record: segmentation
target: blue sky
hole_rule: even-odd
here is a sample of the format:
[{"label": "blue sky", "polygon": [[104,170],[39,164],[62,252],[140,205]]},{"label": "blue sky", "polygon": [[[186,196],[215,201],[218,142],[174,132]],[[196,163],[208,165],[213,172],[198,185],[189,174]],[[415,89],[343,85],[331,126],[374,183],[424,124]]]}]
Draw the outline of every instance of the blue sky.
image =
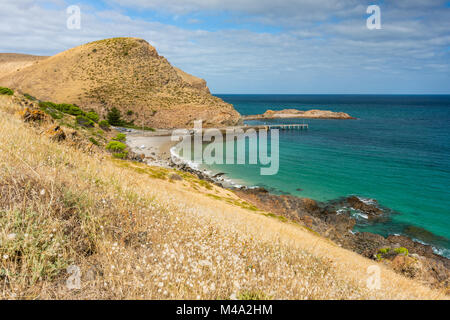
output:
[{"label": "blue sky", "polygon": [[[333,93],[450,94],[450,2],[445,0],[281,0],[277,2],[272,0],[101,0],[94,1],[43,0],[0,0],[0,26],[2,33],[0,52],[15,52],[46,55],[52,55],[75,46],[99,39],[120,36],[142,37],[149,42],[174,65],[207,81],[212,93]],[[382,30],[370,30],[366,28],[367,8],[371,3],[381,7]],[[68,30],[66,26],[67,15],[66,9],[69,5],[78,5],[81,9],[81,30]]]}]

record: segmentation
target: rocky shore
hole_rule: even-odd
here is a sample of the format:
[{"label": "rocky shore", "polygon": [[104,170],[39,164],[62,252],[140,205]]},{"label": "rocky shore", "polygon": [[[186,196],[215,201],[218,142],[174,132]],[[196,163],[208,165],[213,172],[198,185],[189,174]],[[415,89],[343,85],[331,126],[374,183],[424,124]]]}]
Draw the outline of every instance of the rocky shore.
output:
[{"label": "rocky shore", "polygon": [[352,231],[356,221],[349,211],[336,210],[336,205],[354,208],[363,213],[372,221],[385,219],[384,212],[378,207],[377,203],[366,203],[355,196],[351,196],[331,204],[321,204],[311,199],[297,197],[290,195],[273,195],[263,188],[253,189],[243,188],[235,191],[237,195],[261,209],[277,214],[299,223],[312,231],[330,239],[340,246],[358,253],[366,257],[391,266],[394,270],[407,276],[425,282],[433,287],[448,288],[450,284],[450,260],[434,253],[432,247],[415,241],[406,236],[400,235],[391,235],[386,238],[380,235],[367,232],[356,233]]},{"label": "rocky shore", "polygon": [[[357,233],[352,231],[356,223],[356,219],[348,211],[336,209],[344,207],[352,208],[366,215],[368,220],[374,222],[380,222],[388,218],[383,210],[379,208],[377,202],[367,203],[356,196],[352,196],[323,204],[311,199],[298,197],[290,195],[275,195],[262,188],[252,188],[241,187],[232,189],[240,198],[254,205],[260,209],[284,217],[301,225],[313,232],[331,240],[340,246],[373,260],[387,265],[399,273],[422,282],[432,287],[448,290],[450,285],[450,260],[442,256],[435,254],[431,246],[417,242],[404,235],[391,235],[387,237],[372,233],[364,232]],[[194,169],[185,164],[177,165],[171,162],[170,166],[176,169],[191,173],[206,181],[222,186],[224,181],[223,174],[212,176],[203,171]]]},{"label": "rocky shore", "polygon": [[[129,143],[133,146],[132,153],[135,160],[158,166],[169,167],[192,174],[203,180],[232,190],[242,199],[262,210],[281,216],[297,223],[309,230],[331,240],[338,245],[373,260],[387,265],[399,273],[427,284],[432,287],[449,290],[450,282],[450,260],[442,256],[435,254],[432,247],[415,241],[405,235],[392,235],[385,237],[375,233],[353,231],[358,218],[352,214],[350,209],[346,210],[341,208],[351,208],[357,211],[369,222],[382,222],[389,218],[387,213],[381,209],[375,200],[369,202],[353,196],[324,203],[319,203],[311,199],[298,197],[291,195],[275,195],[262,188],[252,188],[233,186],[228,183],[223,173],[212,175],[208,171],[195,169],[186,164],[176,164],[171,158],[167,148],[172,145],[167,139],[153,138],[146,141],[130,137]],[[427,234],[427,230],[416,230],[414,231]]]}]

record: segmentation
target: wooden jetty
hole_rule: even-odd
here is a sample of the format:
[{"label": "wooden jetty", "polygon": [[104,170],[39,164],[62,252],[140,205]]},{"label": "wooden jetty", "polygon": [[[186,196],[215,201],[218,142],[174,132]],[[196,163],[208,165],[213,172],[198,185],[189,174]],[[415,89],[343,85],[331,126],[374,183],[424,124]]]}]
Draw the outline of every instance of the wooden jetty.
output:
[{"label": "wooden jetty", "polygon": [[266,125],[267,130],[277,129],[282,130],[304,130],[308,129],[308,124],[279,124],[275,125]]},{"label": "wooden jetty", "polygon": [[[255,131],[262,130],[269,131],[273,129],[284,130],[304,130],[308,129],[308,124],[275,124],[271,125],[265,124],[263,125],[252,125],[236,126],[223,128],[219,128],[219,129],[222,133],[231,132],[231,133],[235,132],[244,131],[244,132],[250,129],[252,129],[257,130]],[[203,131],[208,129],[204,128]]]},{"label": "wooden jetty", "polygon": [[[228,132],[233,133],[245,132],[250,129],[254,129],[255,131],[262,130],[269,131],[273,129],[284,130],[308,130],[308,124],[273,124],[271,125],[265,124],[261,125],[252,125],[234,126],[218,128],[217,129],[224,134]],[[125,129],[128,135],[151,136],[171,136],[175,131],[180,129],[172,129],[158,130],[155,132],[151,132],[147,131],[137,130]],[[189,135],[193,135],[197,130],[191,129],[186,129]],[[211,128],[202,128],[202,135]]]}]

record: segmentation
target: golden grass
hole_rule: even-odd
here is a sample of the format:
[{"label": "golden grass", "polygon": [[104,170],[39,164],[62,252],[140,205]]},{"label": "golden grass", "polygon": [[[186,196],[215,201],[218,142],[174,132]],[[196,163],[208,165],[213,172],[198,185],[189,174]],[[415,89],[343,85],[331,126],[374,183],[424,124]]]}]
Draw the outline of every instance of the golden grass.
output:
[{"label": "golden grass", "polygon": [[[444,294],[401,276],[381,265],[381,290],[369,290],[366,286],[367,268],[376,263],[337,246],[329,240],[320,237],[291,222],[283,221],[248,207],[230,191],[199,182],[193,183],[194,176],[184,174],[182,182],[166,179],[168,170],[88,154],[67,145],[50,141],[33,128],[11,115],[20,110],[6,98],[0,97],[0,298],[9,299],[250,299],[438,299],[445,298]],[[70,289],[65,285],[69,275],[65,269],[71,265],[77,265],[81,271],[81,289]]]},{"label": "golden grass", "polygon": [[[115,38],[97,41],[76,47],[30,65],[15,72],[2,74],[2,64],[0,60],[0,85],[31,95],[41,100],[59,103],[74,103],[86,110],[93,108],[102,118],[106,118],[106,114],[111,107],[119,108],[125,121],[134,121],[136,125],[157,128],[183,128],[197,119],[204,119],[208,125],[221,125],[238,123],[240,116],[233,106],[210,94],[205,81],[188,74],[174,67],[151,46],[142,39],[132,38]],[[133,111],[133,115],[127,115],[128,110]]]}]

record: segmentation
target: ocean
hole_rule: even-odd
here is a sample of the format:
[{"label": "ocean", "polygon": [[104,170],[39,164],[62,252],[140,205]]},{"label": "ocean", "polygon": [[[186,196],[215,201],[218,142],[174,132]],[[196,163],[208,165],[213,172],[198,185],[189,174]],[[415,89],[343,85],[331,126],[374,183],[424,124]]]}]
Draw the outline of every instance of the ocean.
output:
[{"label": "ocean", "polygon": [[359,218],[355,231],[368,231],[384,235],[395,234],[405,234],[421,242],[432,244],[437,253],[450,257],[450,96],[435,95],[216,95],[235,107],[242,115],[261,114],[268,109],[277,110],[292,108],[303,110],[320,109],[348,113],[358,120],[305,120],[299,119],[255,121],[248,121],[249,124],[307,123],[310,129],[301,131],[280,131],[280,166],[277,175],[260,176],[260,165],[213,165],[207,168],[215,173],[222,172],[238,184],[263,187],[274,193],[286,193],[323,202],[353,195],[369,200],[374,198],[383,209],[388,211],[390,218],[382,223],[372,224]]}]

